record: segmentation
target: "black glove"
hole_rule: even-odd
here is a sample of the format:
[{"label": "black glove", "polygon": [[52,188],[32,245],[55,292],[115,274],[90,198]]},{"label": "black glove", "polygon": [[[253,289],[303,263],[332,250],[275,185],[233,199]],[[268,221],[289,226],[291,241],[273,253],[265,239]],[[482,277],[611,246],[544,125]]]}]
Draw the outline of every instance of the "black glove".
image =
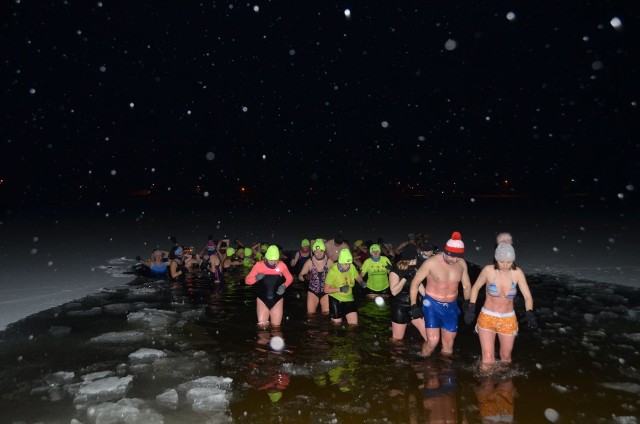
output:
[{"label": "black glove", "polygon": [[537,329],[538,327],[537,321],[535,316],[531,310],[525,312],[525,314],[524,321],[528,328],[532,329],[533,330]]},{"label": "black glove", "polygon": [[255,275],[256,282],[263,279],[265,275],[264,273],[259,273]]},{"label": "black glove", "polygon": [[283,295],[287,287],[284,283],[277,288],[276,293],[279,295]]},{"label": "black glove", "polygon": [[367,287],[367,282],[363,280],[359,282],[359,285],[364,289],[368,288]]},{"label": "black glove", "polygon": [[340,292],[344,293],[348,293],[349,289],[349,286],[345,284],[346,285],[341,286],[340,288]]},{"label": "black glove", "polygon": [[393,265],[390,263],[389,263],[384,267],[388,270],[391,271],[393,269]]},{"label": "black glove", "polygon": [[139,255],[135,257],[136,261],[141,261],[141,257]]},{"label": "black glove", "polygon": [[413,304],[410,309],[409,314],[412,319],[416,319],[423,318],[423,314],[422,307],[418,304]]},{"label": "black glove", "polygon": [[188,272],[188,271],[187,267],[183,264],[179,264],[177,267],[177,269],[183,273],[183,274]]},{"label": "black glove", "polygon": [[475,319],[476,315],[475,310],[475,303],[466,303],[464,306],[464,320],[467,325],[471,325]]}]

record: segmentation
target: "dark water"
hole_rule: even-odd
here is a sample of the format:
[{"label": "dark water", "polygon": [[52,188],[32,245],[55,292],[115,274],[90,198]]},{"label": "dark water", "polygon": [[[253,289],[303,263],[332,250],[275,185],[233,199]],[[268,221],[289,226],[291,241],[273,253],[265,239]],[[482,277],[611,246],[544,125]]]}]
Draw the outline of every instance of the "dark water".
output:
[{"label": "dark water", "polygon": [[[90,423],[210,423],[227,422],[250,423],[483,423],[483,416],[503,416],[503,422],[536,423],[547,422],[546,410],[556,411],[561,423],[636,422],[640,414],[640,291],[633,289],[541,275],[528,276],[541,326],[537,331],[521,330],[513,353],[514,365],[483,377],[477,371],[480,349],[476,335],[462,321],[453,359],[423,358],[418,354],[421,343],[418,333],[410,327],[403,343],[390,342],[389,308],[361,298],[359,302],[359,327],[334,327],[326,316],[316,316],[306,320],[305,290],[299,282],[285,292],[285,320],[280,332],[256,330],[254,288],[243,285],[241,271],[219,286],[206,281],[177,284],[136,278],[131,284],[102,291],[78,301],[37,314],[10,326],[0,337],[0,422]],[[106,371],[111,377],[133,378],[121,392],[87,397],[77,396],[83,375]],[[230,378],[233,382],[200,384],[224,394],[199,404],[189,390],[194,380],[209,376]],[[131,360],[128,355],[142,348],[156,349],[167,354],[164,358]],[[284,351],[272,350],[269,341],[277,335],[285,340]],[[160,400],[155,397],[173,389],[177,394],[175,401]],[[128,332],[104,342],[94,338],[113,332]],[[116,405],[124,413],[101,414],[96,411]],[[521,298],[516,305],[517,312],[524,310]]]}]

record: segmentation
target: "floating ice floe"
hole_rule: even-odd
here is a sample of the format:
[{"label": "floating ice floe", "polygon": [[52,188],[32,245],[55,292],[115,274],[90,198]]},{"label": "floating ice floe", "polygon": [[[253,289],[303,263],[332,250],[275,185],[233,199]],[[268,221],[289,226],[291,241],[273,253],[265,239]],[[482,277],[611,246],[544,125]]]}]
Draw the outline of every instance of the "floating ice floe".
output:
[{"label": "floating ice floe", "polygon": [[144,333],[137,331],[126,331],[122,332],[111,332],[107,333],[91,338],[89,342],[96,343],[128,343],[141,341],[145,339],[146,337]]},{"label": "floating ice floe", "polygon": [[116,374],[112,371],[110,371],[106,370],[108,371],[103,371],[82,375],[81,378],[83,381],[88,382],[94,381],[105,378],[114,376]]},{"label": "floating ice floe", "polygon": [[176,410],[179,404],[179,398],[178,393],[175,389],[171,389],[166,391],[161,394],[156,396],[156,401],[158,405],[167,409]]},{"label": "floating ice floe", "polygon": [[53,326],[49,328],[48,333],[51,335],[55,337],[59,337],[64,336],[70,334],[71,330],[71,328],[67,326]]},{"label": "floating ice floe", "polygon": [[220,388],[202,387],[191,388],[186,394],[186,399],[192,403],[192,409],[196,412],[204,413],[216,411],[222,411],[227,409],[229,402],[226,397],[226,391]]},{"label": "floating ice floe", "polygon": [[129,355],[129,359],[134,362],[139,362],[152,361],[157,359],[166,357],[167,353],[163,351],[155,349],[146,348],[142,348],[134,352]]},{"label": "floating ice floe", "polygon": [[109,377],[85,383],[79,388],[77,397],[74,399],[74,403],[93,401],[107,401],[122,398],[130,388],[132,384],[133,376],[130,375],[122,378],[116,377]]},{"label": "floating ice floe", "polygon": [[600,386],[610,389],[620,391],[626,392],[634,394],[640,394],[640,384],[633,383],[629,382],[613,382],[611,383],[600,383]]},{"label": "floating ice floe", "polygon": [[171,311],[152,309],[144,309],[143,311],[131,313],[128,315],[127,320],[131,323],[145,324],[153,328],[164,327],[174,323],[178,320],[178,313]]},{"label": "floating ice floe", "polygon": [[139,400],[122,399],[116,403],[106,402],[87,408],[87,418],[98,423],[119,423],[123,422],[129,424],[160,424],[164,423],[164,417],[160,414],[145,405],[143,401]]}]

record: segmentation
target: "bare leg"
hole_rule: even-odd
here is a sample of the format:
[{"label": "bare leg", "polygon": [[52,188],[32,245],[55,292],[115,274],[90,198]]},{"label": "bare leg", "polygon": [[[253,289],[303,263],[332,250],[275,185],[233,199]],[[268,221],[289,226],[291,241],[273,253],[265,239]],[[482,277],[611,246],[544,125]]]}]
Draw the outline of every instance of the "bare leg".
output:
[{"label": "bare leg", "polygon": [[454,342],[457,332],[450,332],[442,329],[441,333],[442,345],[442,351],[441,353],[445,355],[449,355],[453,354],[453,348]]},{"label": "bare leg", "polygon": [[397,340],[402,340],[404,337],[407,325],[405,324],[401,324],[393,322],[392,323],[392,339]]},{"label": "bare leg", "polygon": [[477,329],[481,346],[482,356],[482,362],[483,366],[494,364],[495,360],[495,338],[496,334],[494,331],[483,329],[479,327]]},{"label": "bare leg", "polygon": [[318,297],[314,294],[310,292],[307,292],[307,314],[310,315],[315,314],[319,303],[319,301]]},{"label": "bare leg", "polygon": [[345,318],[346,318],[348,324],[353,325],[357,325],[358,323],[358,317],[357,312],[350,312],[352,313],[348,313]]},{"label": "bare leg", "polygon": [[328,314],[329,312],[329,297],[327,294],[320,299],[320,303],[321,311],[323,314]]},{"label": "bare leg", "polygon": [[419,319],[414,319],[411,321],[413,325],[419,332],[425,341],[427,340],[427,335],[425,326],[425,322],[423,318],[417,318]]},{"label": "bare leg", "polygon": [[515,341],[515,336],[509,335],[498,334],[498,337],[500,345],[500,356],[501,362],[507,363],[511,363],[511,355]]},{"label": "bare leg", "polygon": [[421,352],[423,356],[430,356],[433,352],[437,346],[440,340],[440,328],[427,328],[426,330],[427,340],[423,343]]},{"label": "bare leg", "polygon": [[269,312],[270,312],[268,308],[261,299],[257,298],[256,301],[256,309],[258,325],[261,328],[267,328],[269,325]]},{"label": "bare leg", "polygon": [[283,315],[283,309],[284,299],[281,299],[271,308],[270,313],[270,321],[272,326],[280,326],[282,321]]}]

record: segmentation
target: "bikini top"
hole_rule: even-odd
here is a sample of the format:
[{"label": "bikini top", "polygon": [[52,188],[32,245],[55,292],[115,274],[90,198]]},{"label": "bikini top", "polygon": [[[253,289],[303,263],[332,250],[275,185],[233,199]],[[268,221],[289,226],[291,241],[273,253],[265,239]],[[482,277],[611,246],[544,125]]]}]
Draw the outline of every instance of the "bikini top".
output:
[{"label": "bikini top", "polygon": [[517,287],[511,276],[511,271],[509,274],[512,280],[510,288],[508,293],[504,295],[500,293],[500,292],[495,282],[497,271],[493,279],[487,286],[487,294],[493,297],[502,297],[508,299],[514,299],[517,294]]}]

